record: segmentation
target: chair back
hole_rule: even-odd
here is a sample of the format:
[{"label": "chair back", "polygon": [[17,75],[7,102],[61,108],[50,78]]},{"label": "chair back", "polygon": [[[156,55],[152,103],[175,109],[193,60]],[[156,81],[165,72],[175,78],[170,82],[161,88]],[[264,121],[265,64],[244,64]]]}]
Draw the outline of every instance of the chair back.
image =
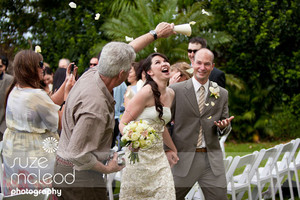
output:
[{"label": "chair back", "polygon": [[282,145],[278,145],[278,146],[270,148],[266,150],[263,149],[262,151],[264,151],[264,154],[260,162],[261,165],[264,162],[262,161],[266,161],[266,162],[263,166],[259,167],[262,169],[260,173],[261,175],[262,173],[265,177],[271,175],[273,169],[275,164],[277,161],[280,155],[282,149]]},{"label": "chair back", "polygon": [[223,158],[225,170],[226,174],[228,170],[231,163],[233,159],[233,157],[231,156],[226,157],[224,160]]},{"label": "chair back", "polygon": [[294,151],[294,153],[292,152],[294,144],[292,143],[294,142],[288,142],[290,143],[283,144],[283,146],[281,152],[281,157],[283,154],[283,157],[281,159],[279,158],[275,166],[275,169],[280,171],[281,170],[289,168],[289,162],[288,162],[290,159],[291,155],[295,153]]},{"label": "chair back", "polygon": [[249,177],[249,174],[256,157],[256,153],[252,153],[241,157],[239,156],[234,157],[234,158],[226,174],[226,176],[227,182],[228,182],[232,181],[234,174],[235,173],[237,169],[242,169],[240,168],[244,167],[244,169],[240,175],[239,173],[239,179],[236,181],[239,183],[244,183],[249,182],[250,179],[251,181],[251,177]]}]

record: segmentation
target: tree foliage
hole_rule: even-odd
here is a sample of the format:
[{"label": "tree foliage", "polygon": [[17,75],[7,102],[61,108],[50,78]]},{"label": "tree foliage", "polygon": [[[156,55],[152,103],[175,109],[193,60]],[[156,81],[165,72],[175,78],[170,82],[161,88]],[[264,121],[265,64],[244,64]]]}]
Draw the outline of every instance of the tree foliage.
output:
[{"label": "tree foliage", "polygon": [[[42,53],[46,62],[50,63],[51,67],[55,69],[59,59],[64,57],[76,62],[80,68],[79,71],[82,72],[88,65],[89,59],[100,52],[95,52],[97,44],[102,42],[105,38],[99,29],[105,18],[101,17],[97,22],[94,18],[96,13],[100,13],[103,16],[109,15],[106,8],[109,6],[109,2],[105,1],[101,2],[97,1],[76,1],[77,9],[70,8],[67,1],[50,0],[28,1],[30,0],[12,2],[1,0],[1,4],[2,12],[6,14],[1,21],[1,27],[8,27],[6,28],[1,28],[1,41],[4,41],[1,45],[1,51],[7,54],[8,49],[11,47],[14,53],[21,49],[34,49],[34,45],[40,45],[42,49]],[[28,39],[24,37],[24,33],[30,32]]]},{"label": "tree foliage", "polygon": [[[269,0],[257,1],[258,0],[244,1],[236,0],[230,1],[212,0],[211,7],[215,15],[214,27],[218,27],[220,30],[228,32],[234,39],[232,43],[219,48],[223,53],[222,62],[219,63],[227,73],[233,74],[243,80],[247,86],[246,92],[238,92],[230,91],[235,95],[230,104],[232,112],[239,116],[235,119],[240,130],[235,129],[236,136],[242,138],[251,138],[251,135],[258,132],[261,137],[274,136],[275,127],[268,126],[275,112],[285,112],[286,107],[281,104],[289,105],[294,97],[299,94],[300,72],[299,61],[300,30],[299,26],[300,22],[300,1],[273,1]],[[295,132],[299,134],[299,129],[290,129],[290,133]],[[299,111],[289,114],[299,117]],[[236,103],[240,103],[244,107],[238,109]],[[243,99],[246,94],[247,98]]]}]

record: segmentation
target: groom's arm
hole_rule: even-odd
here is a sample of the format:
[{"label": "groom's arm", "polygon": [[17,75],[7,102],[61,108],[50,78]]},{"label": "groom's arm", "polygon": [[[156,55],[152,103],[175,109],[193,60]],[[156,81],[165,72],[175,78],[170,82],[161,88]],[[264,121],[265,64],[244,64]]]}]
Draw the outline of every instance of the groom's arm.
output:
[{"label": "groom's arm", "polygon": [[219,136],[225,135],[229,133],[230,132],[232,128],[231,127],[231,123],[230,123],[233,118],[234,120],[234,116],[229,117],[228,100],[228,93],[225,89],[226,93],[223,93],[225,100],[225,102],[223,108],[221,119],[218,121],[214,121],[214,123],[217,127],[217,131]]}]

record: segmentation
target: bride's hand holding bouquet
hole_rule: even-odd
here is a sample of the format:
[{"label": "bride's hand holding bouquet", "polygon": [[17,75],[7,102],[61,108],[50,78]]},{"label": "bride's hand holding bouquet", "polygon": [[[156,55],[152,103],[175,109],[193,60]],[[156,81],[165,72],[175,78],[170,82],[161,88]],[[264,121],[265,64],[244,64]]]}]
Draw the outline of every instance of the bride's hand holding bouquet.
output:
[{"label": "bride's hand holding bouquet", "polygon": [[135,163],[136,161],[139,162],[139,158],[138,153],[139,149],[146,149],[152,147],[155,142],[158,137],[159,137],[154,128],[149,125],[147,121],[143,120],[139,120],[141,121],[132,121],[127,124],[124,128],[123,131],[123,135],[121,139],[121,146],[127,146],[131,152],[128,158],[130,159],[130,163]]}]

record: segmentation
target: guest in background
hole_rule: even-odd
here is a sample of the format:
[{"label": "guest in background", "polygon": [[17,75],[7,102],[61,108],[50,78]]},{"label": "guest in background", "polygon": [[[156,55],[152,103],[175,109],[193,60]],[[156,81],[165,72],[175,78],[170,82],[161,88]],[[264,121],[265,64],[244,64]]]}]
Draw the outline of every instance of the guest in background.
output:
[{"label": "guest in background", "polygon": [[171,77],[169,82],[169,86],[170,85],[177,82],[181,82],[187,80],[192,77],[193,71],[193,70],[188,63],[184,62],[178,62],[170,66],[171,73]]},{"label": "guest in background", "polygon": [[[144,85],[146,81],[146,74],[142,67],[139,67],[136,71],[136,75],[137,79],[138,80],[136,86],[137,84],[137,91],[139,91]],[[140,60],[138,64],[140,66],[141,66],[144,61],[144,59],[142,60]]]},{"label": "guest in background", "polygon": [[[198,37],[194,37],[189,40],[188,49],[188,56],[190,60],[191,64],[194,58],[195,54],[199,49],[208,47],[207,46],[207,42],[204,38]],[[209,79],[211,81],[212,81],[216,82],[218,85],[224,88],[225,88],[226,82],[225,73],[217,68],[215,66],[210,74]]]},{"label": "guest in background", "polygon": [[125,108],[128,103],[133,97],[137,92],[137,83],[138,81],[137,76],[137,72],[139,68],[139,63],[137,62],[133,62],[128,76],[127,81],[129,84],[125,93],[124,102]]},{"label": "guest in background", "polygon": [[[193,68],[191,68],[189,64],[185,62],[178,62],[170,66],[171,76],[171,77],[169,81],[169,85],[171,85],[175,83],[184,81],[190,79],[193,75]],[[173,133],[174,121],[170,121],[167,125],[170,135],[172,136]]]},{"label": "guest in background", "polygon": [[113,89],[113,93],[115,101],[116,101],[115,108],[115,123],[113,139],[111,148],[113,148],[115,146],[116,142],[116,139],[118,142],[118,150],[122,149],[121,148],[120,143],[120,138],[119,123],[121,116],[123,113],[125,109],[124,102],[124,95],[126,91],[127,87],[127,86],[124,81],[123,83]]},{"label": "guest in background", "polygon": [[53,72],[51,68],[47,66],[46,67],[44,62],[44,75],[43,80],[45,84],[45,91],[50,95],[52,95],[53,83]]},{"label": "guest in background", "polygon": [[[40,81],[43,80],[43,59],[42,55],[31,50],[22,50],[16,54],[13,65],[14,73],[14,80],[8,91],[6,99],[6,120],[7,128],[4,134],[3,140],[4,186],[3,190],[5,195],[9,195],[13,189],[38,189],[51,187],[51,176],[53,176],[56,153],[58,138],[57,130],[60,125],[60,118],[62,114],[63,108],[55,104],[45,91],[41,88]],[[65,91],[59,91],[52,97],[56,102],[60,104],[67,98],[68,94],[75,82],[74,75],[70,74],[70,65],[66,77],[61,89]],[[43,163],[34,163],[36,160],[43,161]],[[19,181],[21,176],[25,180]]]},{"label": "guest in background", "polygon": [[52,92],[55,93],[59,88],[65,80],[66,74],[66,69],[69,65],[70,64],[70,60],[65,58],[63,58],[59,60],[58,67],[56,71],[55,72],[53,80],[53,87]]},{"label": "guest in background", "polygon": [[1,56],[0,59],[0,141],[2,141],[3,135],[4,132],[6,128],[5,113],[5,108],[4,103],[5,105],[5,100],[6,92],[13,80],[13,76],[10,75],[6,73],[6,72],[8,68],[8,60],[5,56]]},{"label": "guest in background", "polygon": [[93,57],[90,59],[89,66],[89,67],[85,69],[83,73],[92,68],[98,65],[98,58],[97,57]]}]

